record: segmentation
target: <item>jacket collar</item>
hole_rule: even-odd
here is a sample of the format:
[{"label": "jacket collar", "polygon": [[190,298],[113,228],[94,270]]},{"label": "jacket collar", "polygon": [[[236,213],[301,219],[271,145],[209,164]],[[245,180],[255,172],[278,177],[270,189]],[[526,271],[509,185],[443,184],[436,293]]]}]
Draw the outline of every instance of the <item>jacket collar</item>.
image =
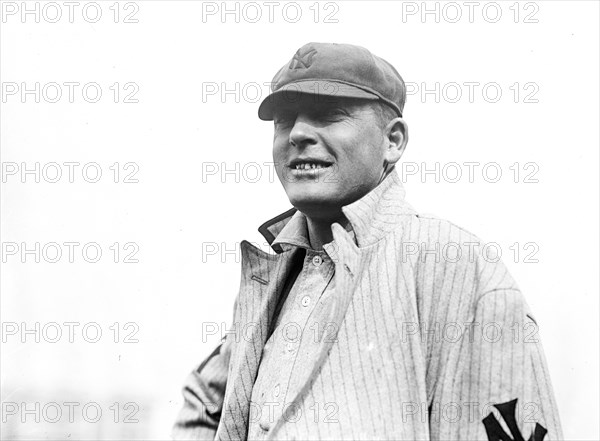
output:
[{"label": "jacket collar", "polygon": [[[300,247],[308,250],[312,250],[308,232],[308,224],[306,215],[299,211],[296,211],[288,220],[274,240],[270,245],[273,247],[279,246],[284,249],[291,247]],[[353,237],[354,243],[357,244],[356,236],[351,225],[349,224],[346,229]]]},{"label": "jacket collar", "polygon": [[[342,207],[342,211],[347,218],[354,233],[358,247],[366,247],[378,241],[391,231],[395,226],[399,217],[408,214],[414,214],[415,210],[405,201],[405,191],[395,168],[378,186],[361,198],[350,204]],[[303,214],[293,208],[260,225],[258,230],[265,238],[274,251],[279,254],[284,251],[282,244],[289,243],[299,246],[306,246],[306,239],[297,234],[300,228],[306,228],[306,220]]]},{"label": "jacket collar", "polygon": [[286,245],[291,245],[307,249],[311,249],[308,233],[308,228],[306,216],[301,212],[296,210],[294,214],[288,219],[286,223],[270,245],[273,246],[281,245],[283,249]]}]

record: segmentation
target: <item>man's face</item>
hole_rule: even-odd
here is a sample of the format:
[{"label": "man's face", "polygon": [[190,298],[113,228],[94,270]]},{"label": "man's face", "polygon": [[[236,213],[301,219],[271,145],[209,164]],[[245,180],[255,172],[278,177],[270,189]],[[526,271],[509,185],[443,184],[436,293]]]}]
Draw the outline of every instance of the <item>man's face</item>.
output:
[{"label": "man's face", "polygon": [[377,186],[383,170],[384,154],[388,144],[384,131],[380,126],[377,113],[372,101],[330,97],[317,100],[311,96],[304,96],[293,103],[278,107],[274,114],[274,133],[273,156],[278,176],[292,205],[307,215],[316,218],[330,216],[338,212],[342,206],[347,205],[360,198]]}]

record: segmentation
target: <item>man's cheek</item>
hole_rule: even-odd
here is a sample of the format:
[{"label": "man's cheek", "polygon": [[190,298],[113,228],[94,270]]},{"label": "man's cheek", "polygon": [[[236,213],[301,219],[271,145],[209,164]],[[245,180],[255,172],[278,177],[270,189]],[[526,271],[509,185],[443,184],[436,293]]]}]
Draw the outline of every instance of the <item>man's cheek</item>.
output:
[{"label": "man's cheek", "polygon": [[292,171],[289,167],[283,166],[280,169],[279,176],[281,181],[284,186],[286,186],[295,181],[293,176]]},{"label": "man's cheek", "polygon": [[324,184],[336,185],[341,183],[341,178],[342,176],[340,171],[340,167],[338,163],[334,163],[330,168],[330,169],[325,175],[323,179]]},{"label": "man's cheek", "polygon": [[280,155],[279,151],[274,149],[273,152],[273,166],[280,180],[282,179],[282,175],[287,171],[284,169],[288,169],[288,167],[286,167],[286,162],[285,158],[281,153]]}]

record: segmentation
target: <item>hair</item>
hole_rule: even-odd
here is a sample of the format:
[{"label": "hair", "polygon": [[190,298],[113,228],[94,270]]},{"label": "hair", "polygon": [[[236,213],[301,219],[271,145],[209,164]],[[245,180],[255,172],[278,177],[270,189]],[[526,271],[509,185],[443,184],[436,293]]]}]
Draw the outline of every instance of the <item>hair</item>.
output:
[{"label": "hair", "polygon": [[390,121],[398,116],[397,112],[389,105],[382,101],[378,101],[373,104],[373,109],[377,116],[379,127],[382,129],[384,129]]}]

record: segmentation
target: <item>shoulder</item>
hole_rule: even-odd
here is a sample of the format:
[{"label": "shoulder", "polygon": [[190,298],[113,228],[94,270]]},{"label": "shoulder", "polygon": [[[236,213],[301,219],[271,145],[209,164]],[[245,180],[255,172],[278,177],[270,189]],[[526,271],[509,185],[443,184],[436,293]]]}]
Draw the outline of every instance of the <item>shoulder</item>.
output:
[{"label": "shoulder", "polygon": [[[429,214],[415,213],[405,217],[402,223],[402,232],[398,246],[404,255],[403,259],[411,259],[414,269],[424,278],[437,278],[442,279],[459,275],[466,280],[466,286],[470,287],[475,302],[489,292],[496,290],[518,290],[518,286],[502,261],[502,251],[498,243],[485,241],[470,231],[448,220]],[[439,286],[448,286],[443,280],[439,280]]]},{"label": "shoulder", "polygon": [[422,242],[434,244],[463,243],[474,242],[478,243],[482,242],[480,238],[466,229],[461,227],[450,221],[430,214],[415,213],[406,217],[404,221],[405,237],[407,233],[411,239],[418,240]]}]

